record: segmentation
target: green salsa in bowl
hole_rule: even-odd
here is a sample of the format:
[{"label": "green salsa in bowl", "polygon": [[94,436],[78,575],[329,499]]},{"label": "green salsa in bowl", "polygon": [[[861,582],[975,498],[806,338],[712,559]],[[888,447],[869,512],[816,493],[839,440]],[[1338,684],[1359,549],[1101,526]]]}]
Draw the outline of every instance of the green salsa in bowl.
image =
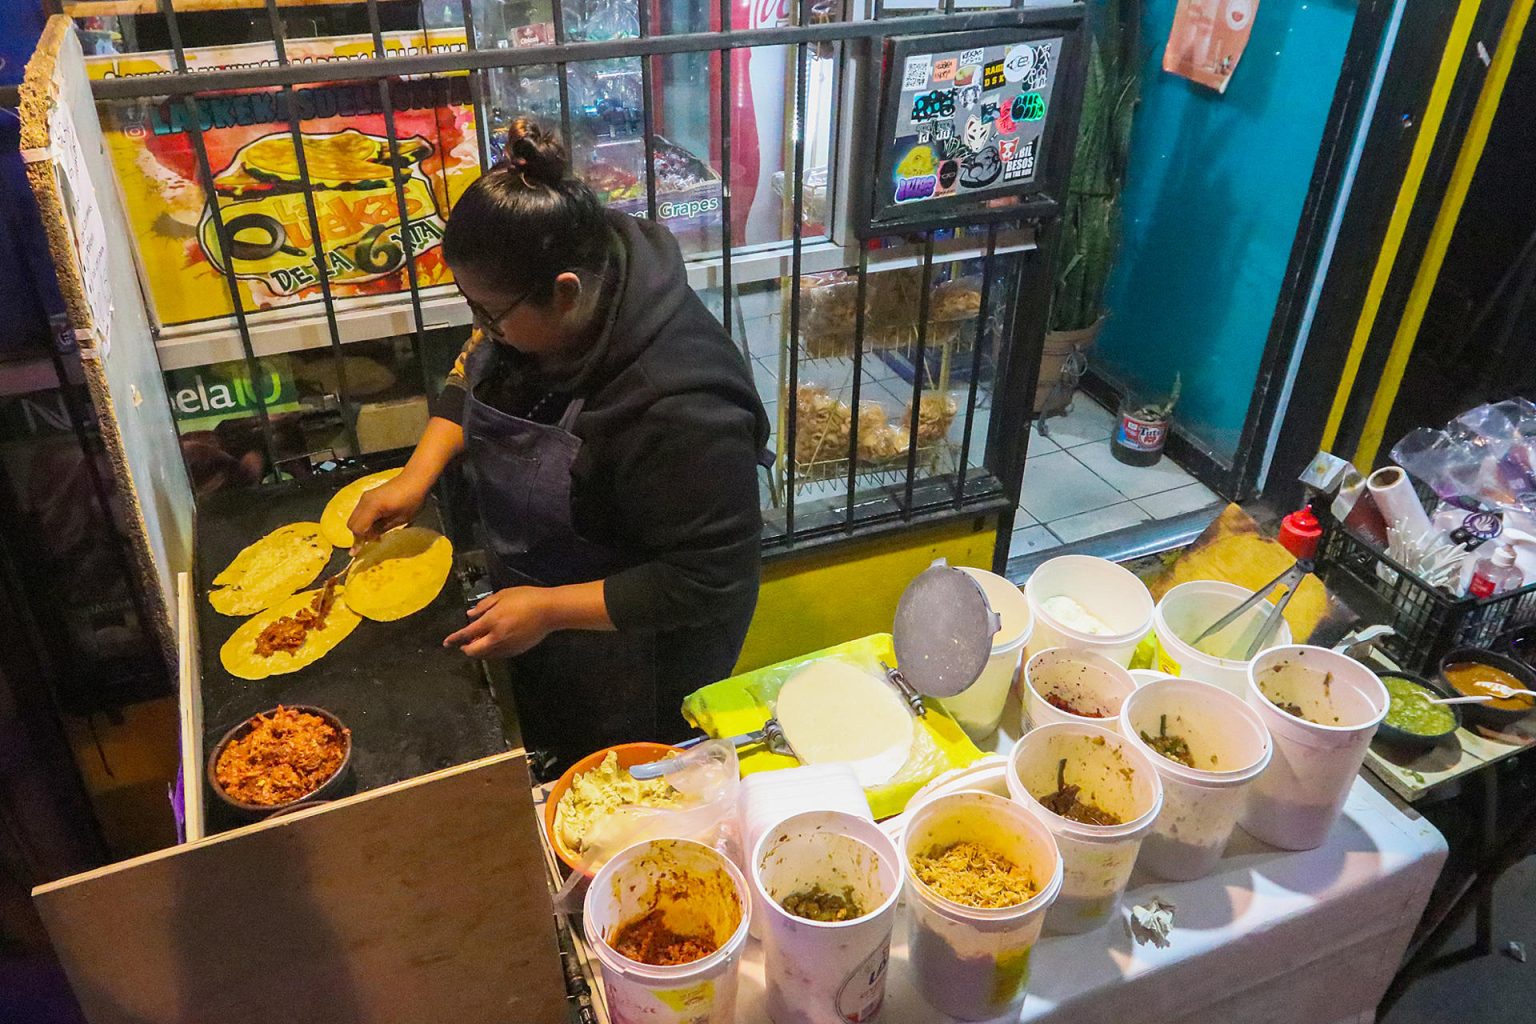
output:
[{"label": "green salsa in bowl", "polygon": [[1436,705],[1428,702],[1432,699],[1457,695],[1451,688],[1406,672],[1380,673],[1381,681],[1386,688],[1390,699],[1388,711],[1378,730],[1378,738],[1401,747],[1428,747],[1454,732],[1461,724],[1460,708],[1455,705]]}]

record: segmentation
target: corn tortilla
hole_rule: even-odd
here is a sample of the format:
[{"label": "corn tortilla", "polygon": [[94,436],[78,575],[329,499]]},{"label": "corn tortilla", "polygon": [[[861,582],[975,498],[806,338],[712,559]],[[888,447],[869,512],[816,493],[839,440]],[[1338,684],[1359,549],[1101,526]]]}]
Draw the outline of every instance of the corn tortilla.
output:
[{"label": "corn tortilla", "polygon": [[347,525],[363,494],[398,476],[401,470],[397,468],[360,477],[340,489],[327,503],[320,518],[320,525],[325,537],[333,546],[350,549],[357,540]]},{"label": "corn tortilla", "polygon": [[272,623],[282,616],[292,616],[309,605],[320,592],[320,588],[299,593],[249,619],[238,628],[220,650],[220,661],[229,674],[243,679],[254,680],[296,672],[324,656],[350,634],[362,619],[341,600],[346,589],[338,585],[333,604],[322,629],[310,631],[306,636],[303,645],[294,651],[277,651],[265,658],[255,652],[257,638]]},{"label": "corn tortilla", "polygon": [[297,522],[278,528],[242,550],[213,581],[214,588],[209,595],[210,604],[220,613],[233,616],[250,615],[271,607],[314,581],[331,557],[331,544],[324,538],[321,525],[314,522]]},{"label": "corn tortilla", "polygon": [[379,621],[391,621],[408,616],[428,606],[441,591],[452,565],[452,546],[445,536],[417,526],[390,531],[359,554],[348,575],[345,601],[350,609],[363,617]]}]

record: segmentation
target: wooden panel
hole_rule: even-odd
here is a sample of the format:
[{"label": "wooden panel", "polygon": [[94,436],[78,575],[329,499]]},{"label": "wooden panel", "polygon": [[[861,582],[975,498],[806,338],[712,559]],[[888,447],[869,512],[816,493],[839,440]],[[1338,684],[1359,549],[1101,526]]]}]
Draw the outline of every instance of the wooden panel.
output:
[{"label": "wooden panel", "polygon": [[140,289],[131,235],[90,92],[80,45],[68,18],[52,17],[28,66],[21,89],[21,131],[28,178],[37,201],[105,450],[111,462],[126,535],[143,595],[148,627],[158,640],[169,669],[176,670],[174,575],[191,569],[193,495],[183,463],[146,308]]},{"label": "wooden panel", "polygon": [[514,1024],[565,1020],[565,998],[551,905],[524,753],[516,750],[40,887],[33,898],[91,1024],[132,1024],[216,1021],[220,1024]]},{"label": "wooden panel", "polygon": [[200,678],[201,654],[198,635],[198,621],[195,608],[196,590],[191,574],[183,572],[177,575],[177,602],[179,625],[178,703],[180,714],[179,731],[184,820],[182,841],[195,841],[205,837],[204,790],[202,782],[203,733],[204,723]]}]

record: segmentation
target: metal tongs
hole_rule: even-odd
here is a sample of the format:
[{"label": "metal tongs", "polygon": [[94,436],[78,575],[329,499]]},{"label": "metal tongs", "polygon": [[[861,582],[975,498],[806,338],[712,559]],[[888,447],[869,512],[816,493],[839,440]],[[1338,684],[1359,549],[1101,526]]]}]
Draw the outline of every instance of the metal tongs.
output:
[{"label": "metal tongs", "polygon": [[[760,729],[722,739],[737,749],[760,744],[772,752],[788,756],[794,756],[776,719],[768,719]],[[658,760],[632,766],[627,770],[632,778],[643,781],[659,778],[681,768],[686,762],[676,757],[666,757]],[[713,738],[705,734],[674,744],[678,749],[690,749]]]},{"label": "metal tongs", "polygon": [[[1268,606],[1268,611],[1243,656],[1243,660],[1253,659],[1272,639],[1282,622],[1285,608],[1303,580],[1315,572],[1314,554],[1322,534],[1318,522],[1309,508],[1305,507],[1282,517],[1279,543],[1297,559],[1293,565],[1226,614],[1214,622],[1189,643],[1195,646],[1238,621],[1251,611],[1262,605]],[[1270,605],[1269,596],[1279,587],[1285,587],[1285,592],[1278,602]]]}]

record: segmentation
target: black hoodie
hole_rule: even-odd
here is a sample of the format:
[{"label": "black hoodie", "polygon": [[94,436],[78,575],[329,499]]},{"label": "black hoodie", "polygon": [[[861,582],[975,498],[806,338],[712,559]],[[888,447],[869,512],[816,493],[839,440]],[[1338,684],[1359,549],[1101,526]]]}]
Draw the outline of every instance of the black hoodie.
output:
[{"label": "black hoodie", "polygon": [[[606,578],[604,600],[618,629],[664,630],[719,621],[742,621],[756,601],[762,525],[756,459],[769,437],[769,423],[743,357],[688,284],[677,241],[664,227],[611,211],[606,215],[616,237],[617,305],[607,308],[607,325],[574,378],[555,389],[587,400],[571,429],[584,443],[573,469],[572,503],[575,526],[582,537],[619,553],[624,567]],[[490,400],[514,415],[529,415],[525,396],[544,393],[553,385],[537,379],[531,363],[506,346],[497,346],[493,373],[505,379]],[[431,412],[461,423],[466,384],[463,355]],[[564,400],[543,403],[541,421],[558,420]]]}]

